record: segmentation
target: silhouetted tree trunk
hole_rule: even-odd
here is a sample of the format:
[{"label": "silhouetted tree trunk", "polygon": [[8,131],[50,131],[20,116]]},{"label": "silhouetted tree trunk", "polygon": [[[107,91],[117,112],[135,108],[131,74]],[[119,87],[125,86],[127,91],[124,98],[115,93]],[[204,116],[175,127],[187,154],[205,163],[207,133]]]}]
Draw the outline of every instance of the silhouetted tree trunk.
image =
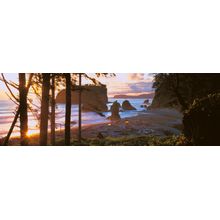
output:
[{"label": "silhouetted tree trunk", "polygon": [[65,73],[66,85],[66,103],[65,120],[65,145],[70,145],[71,133],[71,74],[69,73]]},{"label": "silhouetted tree trunk", "polygon": [[[8,145],[9,140],[15,126],[20,114],[20,104],[16,112],[15,116],[11,125],[8,132],[7,136],[4,138],[3,145],[4,146]],[[31,73],[29,78],[26,90],[27,94],[32,83],[33,73]],[[5,79],[3,73],[2,75],[3,79],[6,84]]]},{"label": "silhouetted tree trunk", "polygon": [[28,128],[28,114],[27,97],[26,80],[26,78],[25,73],[19,73],[19,93],[20,111],[20,144],[23,145],[28,145],[28,140],[27,136]]},{"label": "silhouetted tree trunk", "polygon": [[55,74],[51,74],[51,145],[55,145],[55,107],[56,103],[55,98]]},{"label": "silhouetted tree trunk", "polygon": [[81,133],[81,129],[82,119],[81,115],[82,111],[81,113],[82,103],[82,87],[81,89],[82,83],[82,75],[83,74],[79,73],[79,107],[78,118],[79,116],[78,121],[78,142],[81,143],[82,136]]},{"label": "silhouetted tree trunk", "polygon": [[50,74],[43,73],[42,76],[43,80],[42,87],[42,94],[41,107],[40,124],[40,143],[38,143],[42,146],[47,145],[48,131],[48,124],[49,106],[49,99],[50,81]]}]

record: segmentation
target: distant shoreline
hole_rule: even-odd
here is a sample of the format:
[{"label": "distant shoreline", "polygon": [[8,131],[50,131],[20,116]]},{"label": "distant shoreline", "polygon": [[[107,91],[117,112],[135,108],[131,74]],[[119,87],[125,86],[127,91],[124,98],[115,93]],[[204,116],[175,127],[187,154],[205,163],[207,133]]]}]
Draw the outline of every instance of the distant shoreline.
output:
[{"label": "distant shoreline", "polygon": [[154,92],[149,92],[151,93],[147,93],[136,95],[121,95],[123,94],[116,95],[111,98],[113,98],[118,99],[116,98],[125,99],[153,99],[155,94]]},{"label": "distant shoreline", "polygon": [[123,100],[130,99],[150,99],[152,98],[148,98],[144,97],[146,98],[140,97],[133,97],[129,96],[127,97],[109,97],[109,99],[125,99]]}]

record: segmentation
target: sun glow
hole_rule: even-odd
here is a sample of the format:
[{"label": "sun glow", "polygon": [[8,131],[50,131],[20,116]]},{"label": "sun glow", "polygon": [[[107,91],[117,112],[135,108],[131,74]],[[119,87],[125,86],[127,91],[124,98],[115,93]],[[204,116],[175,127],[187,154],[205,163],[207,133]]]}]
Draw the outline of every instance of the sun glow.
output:
[{"label": "sun glow", "polygon": [[31,136],[36,134],[38,133],[34,130],[28,130],[28,132],[26,134],[27,137],[31,137]]}]

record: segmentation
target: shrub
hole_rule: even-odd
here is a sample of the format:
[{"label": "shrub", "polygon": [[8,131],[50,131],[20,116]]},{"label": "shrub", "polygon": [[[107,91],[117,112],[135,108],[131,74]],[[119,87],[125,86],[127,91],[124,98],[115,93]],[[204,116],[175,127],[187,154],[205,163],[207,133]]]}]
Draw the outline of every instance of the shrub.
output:
[{"label": "shrub", "polygon": [[190,107],[184,114],[183,121],[184,129],[184,133],[188,140],[192,142],[193,145],[220,145],[220,93],[216,93],[218,94],[211,94],[206,97],[200,99],[196,99]]},{"label": "shrub", "polygon": [[[102,139],[93,138],[89,139],[84,139],[82,143],[79,145],[97,146],[182,146],[189,145],[189,144],[186,139],[183,135],[175,136],[176,135],[173,135],[165,137],[151,136],[131,136],[113,137],[109,137]],[[78,145],[80,144],[76,142],[71,143],[74,145]]]}]

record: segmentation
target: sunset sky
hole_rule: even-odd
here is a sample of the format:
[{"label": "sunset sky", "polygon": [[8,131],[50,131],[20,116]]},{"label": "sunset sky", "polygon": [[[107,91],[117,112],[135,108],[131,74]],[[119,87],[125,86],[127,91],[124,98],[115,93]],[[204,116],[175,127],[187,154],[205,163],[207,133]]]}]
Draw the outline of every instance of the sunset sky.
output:
[{"label": "sunset sky", "polygon": [[[152,82],[153,78],[152,74],[146,73],[116,73],[116,77],[106,78],[98,78],[100,79],[98,80],[107,85],[108,91],[109,96],[111,97],[117,94],[130,94],[128,95],[135,94],[146,93],[152,91]],[[7,100],[8,98],[6,94],[5,93],[7,90],[5,86],[1,81],[0,84],[0,99],[3,100],[1,99]],[[16,73],[6,73],[5,76],[7,80],[10,80],[16,82],[18,81],[18,74]],[[92,77],[95,74],[91,74]]]}]

